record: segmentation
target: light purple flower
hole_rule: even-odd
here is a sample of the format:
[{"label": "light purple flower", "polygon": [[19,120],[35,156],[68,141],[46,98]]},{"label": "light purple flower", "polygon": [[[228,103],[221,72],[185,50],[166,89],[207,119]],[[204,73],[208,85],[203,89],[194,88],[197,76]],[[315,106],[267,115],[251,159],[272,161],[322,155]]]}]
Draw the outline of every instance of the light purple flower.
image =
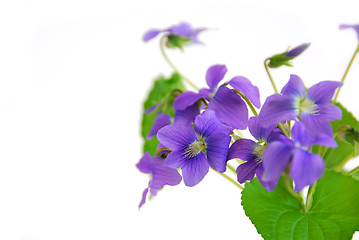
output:
[{"label": "light purple flower", "polygon": [[226,171],[226,159],[230,141],[229,130],[223,126],[221,122],[216,117],[214,111],[207,110],[197,116],[192,126],[189,124],[173,124],[166,126],[159,130],[157,137],[164,146],[172,150],[168,155],[164,163],[169,167],[176,169],[177,168],[181,168],[184,182],[186,186],[194,186],[200,182],[208,172],[210,166],[217,171],[222,172]]},{"label": "light purple flower", "polygon": [[176,169],[168,168],[170,167],[165,166],[164,162],[165,160],[155,155],[152,159],[151,155],[147,151],[144,155],[140,160],[138,164],[136,165],[139,170],[144,173],[151,174],[152,176],[151,180],[149,181],[148,188],[145,189],[142,195],[142,198],[140,203],[139,208],[145,203],[148,191],[150,189],[151,195],[155,196],[158,190],[164,187],[164,185],[168,185],[172,186],[176,185],[180,183],[182,179],[181,175],[178,173]]},{"label": "light purple flower", "polygon": [[169,28],[161,30],[159,29],[152,29],[145,33],[144,37],[143,35],[143,40],[146,42],[156,37],[158,34],[162,33],[166,33],[169,35],[175,35],[186,38],[191,40],[191,43],[200,43],[200,42],[198,38],[198,34],[203,31],[207,29],[203,28],[193,28],[187,23],[183,22],[178,25],[173,26]]},{"label": "light purple flower", "polygon": [[304,43],[306,44],[302,44],[292,49],[284,54],[285,56],[290,58],[294,58],[298,56],[307,49],[310,45],[310,43]]},{"label": "light purple flower", "polygon": [[280,94],[275,94],[267,98],[259,114],[260,123],[265,127],[287,120],[300,120],[308,130],[308,134],[313,138],[323,139],[326,135],[332,141],[326,141],[327,147],[336,147],[337,145],[332,137],[333,135],[332,128],[330,124],[330,121],[341,119],[341,112],[340,108],[330,103],[331,99],[338,87],[342,86],[342,83],[333,81],[323,81],[316,84],[307,90],[306,89],[301,79],[295,75],[291,75],[289,82],[285,85]]},{"label": "light purple flower", "polygon": [[[320,155],[311,153],[309,151],[313,144],[318,144],[317,139],[315,139],[308,137],[308,129],[306,129],[303,123],[297,121],[292,130],[292,137],[295,142],[283,141],[275,141],[269,144],[264,152],[262,166],[263,164],[263,169],[262,180],[266,182],[274,182],[276,185],[282,173],[290,162],[290,173],[295,184],[295,191],[299,192],[306,186],[314,184],[323,174],[325,167],[324,161]],[[271,191],[274,189],[268,189],[267,190]]]},{"label": "light purple flower", "polygon": [[249,139],[240,139],[233,143],[230,148],[228,154],[227,159],[230,160],[234,158],[238,158],[247,162],[238,166],[236,170],[237,174],[237,178],[238,182],[243,183],[252,180],[256,174],[261,184],[271,191],[276,187],[277,182],[264,181],[262,180],[263,170],[262,163],[263,155],[268,144],[274,141],[285,141],[286,137],[279,131],[276,131],[280,129],[275,129],[276,125],[273,125],[267,128],[264,128],[259,124],[258,117],[251,117],[248,122],[248,126],[249,130],[252,135],[258,142],[255,142]]},{"label": "light purple flower", "polygon": [[351,28],[356,32],[358,41],[359,41],[359,24],[355,25],[351,25],[343,24],[339,26],[339,29],[342,29],[340,30],[344,29]]},{"label": "light purple flower", "polygon": [[197,93],[189,91],[183,93],[176,98],[173,105],[175,109],[181,110],[186,108],[197,102],[202,98],[209,101],[208,109],[214,110],[218,119],[232,129],[244,129],[247,127],[248,117],[248,110],[246,104],[239,95],[225,85],[227,84],[241,92],[258,108],[260,107],[259,91],[257,87],[252,85],[250,81],[244,77],[240,76],[236,76],[224,85],[219,86],[219,82],[223,79],[227,71],[226,65],[214,65],[207,70],[206,77],[206,81],[209,88],[203,88]]}]

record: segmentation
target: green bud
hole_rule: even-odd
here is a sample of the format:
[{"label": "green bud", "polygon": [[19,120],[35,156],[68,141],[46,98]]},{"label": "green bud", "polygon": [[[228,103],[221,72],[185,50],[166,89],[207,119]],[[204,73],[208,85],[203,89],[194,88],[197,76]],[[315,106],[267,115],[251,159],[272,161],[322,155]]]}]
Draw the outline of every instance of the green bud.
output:
[{"label": "green bud", "polygon": [[182,50],[183,52],[183,47],[189,44],[189,43],[193,40],[185,37],[183,37],[176,35],[168,35],[166,43],[166,46],[169,48],[178,48]]}]

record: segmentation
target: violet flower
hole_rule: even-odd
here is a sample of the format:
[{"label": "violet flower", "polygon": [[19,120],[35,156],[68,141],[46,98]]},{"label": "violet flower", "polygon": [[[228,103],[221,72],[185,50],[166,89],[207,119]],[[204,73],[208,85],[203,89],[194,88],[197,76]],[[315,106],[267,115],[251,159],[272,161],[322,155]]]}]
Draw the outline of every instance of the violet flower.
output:
[{"label": "violet flower", "polygon": [[355,25],[351,25],[343,24],[339,26],[340,31],[341,30],[344,29],[351,28],[356,32],[358,41],[359,41],[359,24]]},{"label": "violet flower", "polygon": [[205,30],[205,28],[193,28],[187,23],[183,22],[178,25],[173,26],[169,28],[161,30],[157,29],[152,29],[145,33],[144,37],[143,35],[143,40],[146,42],[154,38],[159,34],[161,33],[165,33],[169,36],[175,35],[181,37],[188,39],[192,43],[200,43],[198,36],[199,33]]},{"label": "violet flower", "polygon": [[260,106],[259,91],[257,87],[251,84],[249,80],[241,76],[236,76],[224,85],[218,86],[219,82],[223,79],[227,71],[226,65],[214,65],[207,70],[206,77],[206,81],[209,88],[203,88],[197,93],[189,91],[183,93],[176,98],[173,105],[175,109],[182,110],[196,103],[202,98],[209,101],[207,108],[215,111],[217,118],[223,123],[230,127],[232,129],[244,129],[247,127],[248,117],[248,110],[246,104],[239,95],[229,88],[225,86],[227,84],[231,86],[242,93],[252,102],[255,107],[259,108]]},{"label": "violet flower", "polygon": [[287,120],[300,120],[308,130],[308,134],[313,138],[323,139],[326,135],[330,141],[326,142],[328,147],[336,147],[337,145],[335,141],[332,137],[333,133],[330,121],[341,119],[341,112],[340,108],[330,103],[336,89],[342,85],[342,83],[333,81],[323,81],[316,84],[307,90],[306,89],[301,79],[295,75],[291,75],[289,82],[285,85],[280,94],[275,94],[267,98],[259,114],[260,123],[263,127],[267,127],[273,124]]},{"label": "violet flower", "polygon": [[181,124],[172,124],[164,127],[158,131],[157,137],[164,146],[172,150],[168,155],[165,161],[166,166],[176,169],[177,168],[181,168],[184,182],[186,186],[194,186],[202,180],[209,170],[210,165],[215,171],[224,172],[226,169],[226,160],[230,139],[229,132],[216,117],[215,112],[211,110],[207,110],[196,117],[193,126]]},{"label": "violet flower", "polygon": [[268,66],[272,68],[277,68],[283,65],[289,66],[291,67],[292,65],[290,61],[297,57],[309,47],[310,43],[304,43],[306,44],[302,44],[288,51],[278,54],[274,55],[269,58],[270,62],[269,60]]},{"label": "violet flower", "polygon": [[151,174],[152,176],[151,180],[149,181],[148,188],[145,189],[142,195],[142,198],[139,207],[140,209],[145,202],[149,189],[152,196],[156,196],[158,190],[164,187],[164,185],[168,185],[172,186],[177,185],[181,182],[182,178],[180,174],[178,173],[176,169],[168,168],[170,167],[165,166],[164,162],[165,160],[155,155],[152,159],[151,155],[146,151],[144,155],[140,160],[138,164],[136,165],[139,170],[144,173]]},{"label": "violet flower", "polygon": [[249,130],[252,135],[258,142],[255,142],[249,139],[240,139],[233,143],[229,149],[227,159],[230,160],[234,158],[238,158],[246,162],[238,166],[236,170],[237,174],[237,178],[238,182],[243,183],[252,180],[256,174],[261,184],[271,191],[275,188],[277,183],[268,181],[266,182],[262,180],[263,170],[262,162],[263,158],[263,155],[268,144],[274,141],[285,141],[286,137],[281,133],[279,129],[275,129],[276,125],[273,125],[267,128],[264,128],[259,124],[258,117],[251,117],[248,122],[248,126]]},{"label": "violet flower", "polygon": [[[311,153],[309,152],[313,144],[326,144],[325,141],[329,143],[328,139],[321,139],[322,141],[309,137],[308,131],[302,122],[297,122],[294,126],[291,133],[294,142],[286,141],[275,141],[269,144],[264,152],[262,165],[263,167],[262,181],[267,182],[271,182],[277,184],[282,173],[290,162],[290,173],[295,184],[295,191],[298,192],[302,190],[306,186],[314,184],[323,174],[325,167],[324,161],[320,155]],[[270,192],[275,188],[268,188],[264,185]]]}]

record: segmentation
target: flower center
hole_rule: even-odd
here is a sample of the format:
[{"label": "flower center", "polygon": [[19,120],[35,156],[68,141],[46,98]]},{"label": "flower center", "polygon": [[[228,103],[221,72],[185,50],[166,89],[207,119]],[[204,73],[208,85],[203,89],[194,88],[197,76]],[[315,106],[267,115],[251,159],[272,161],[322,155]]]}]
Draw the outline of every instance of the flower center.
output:
[{"label": "flower center", "polygon": [[298,98],[298,99],[295,106],[298,110],[299,112],[298,116],[301,116],[302,113],[316,115],[318,114],[318,105],[316,104],[311,100],[305,97],[303,98]]},{"label": "flower center", "polygon": [[201,152],[206,153],[206,143],[202,137],[198,136],[198,139],[200,140],[192,142],[186,149],[185,151],[185,155],[190,158],[192,158],[199,154]]},{"label": "flower center", "polygon": [[264,151],[266,148],[267,144],[261,145],[257,144],[257,145],[254,150],[254,154],[257,156],[256,160],[258,164],[262,162]]}]

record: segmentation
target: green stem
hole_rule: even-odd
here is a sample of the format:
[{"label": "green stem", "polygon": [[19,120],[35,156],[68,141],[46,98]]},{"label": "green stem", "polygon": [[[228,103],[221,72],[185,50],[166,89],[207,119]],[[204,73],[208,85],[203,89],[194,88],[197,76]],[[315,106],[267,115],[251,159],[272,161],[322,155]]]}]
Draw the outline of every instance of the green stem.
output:
[{"label": "green stem", "polygon": [[242,93],[236,89],[231,89],[235,92],[241,96],[245,101],[250,108],[254,115],[254,116],[258,116],[258,114],[256,110],[248,98]]},{"label": "green stem", "polygon": [[296,194],[290,184],[290,180],[289,175],[288,173],[285,173],[285,187],[289,194],[293,196],[298,202],[304,211],[306,211],[306,209],[304,205],[302,197],[297,193]]},{"label": "green stem", "polygon": [[232,166],[228,164],[227,165],[227,166],[231,171],[237,175],[236,169]]},{"label": "green stem", "polygon": [[193,88],[197,90],[199,90],[199,88],[188,78],[181,73],[172,62],[169,58],[164,49],[165,42],[164,41],[166,40],[166,36],[162,36],[160,40],[160,49],[162,54],[166,61],[174,71],[178,73],[182,78],[183,79]]},{"label": "green stem", "polygon": [[357,166],[357,167],[348,172],[346,175],[352,175],[357,172],[359,171],[359,166]]},{"label": "green stem", "polygon": [[309,187],[311,188],[309,188],[307,197],[306,201],[306,205],[305,207],[307,213],[310,209],[312,205],[313,201],[313,197],[316,187],[316,183],[313,185]]},{"label": "green stem", "polygon": [[268,59],[265,59],[264,64],[267,74],[270,80],[272,85],[275,92],[276,93],[278,93],[278,91],[275,84],[273,79],[268,68],[267,60],[268,61],[270,61],[270,58],[266,58]]},{"label": "green stem", "polygon": [[232,183],[237,187],[241,189],[242,190],[244,189],[241,185],[231,178],[223,173],[218,172],[211,168],[213,170],[219,174],[223,177],[225,178]]},{"label": "green stem", "polygon": [[[359,49],[359,43],[354,53],[344,74],[341,81],[343,83],[346,77],[353,62],[357,53],[358,53]],[[334,99],[334,102],[337,102],[337,99],[340,91],[342,87],[338,88],[338,89]]]}]

